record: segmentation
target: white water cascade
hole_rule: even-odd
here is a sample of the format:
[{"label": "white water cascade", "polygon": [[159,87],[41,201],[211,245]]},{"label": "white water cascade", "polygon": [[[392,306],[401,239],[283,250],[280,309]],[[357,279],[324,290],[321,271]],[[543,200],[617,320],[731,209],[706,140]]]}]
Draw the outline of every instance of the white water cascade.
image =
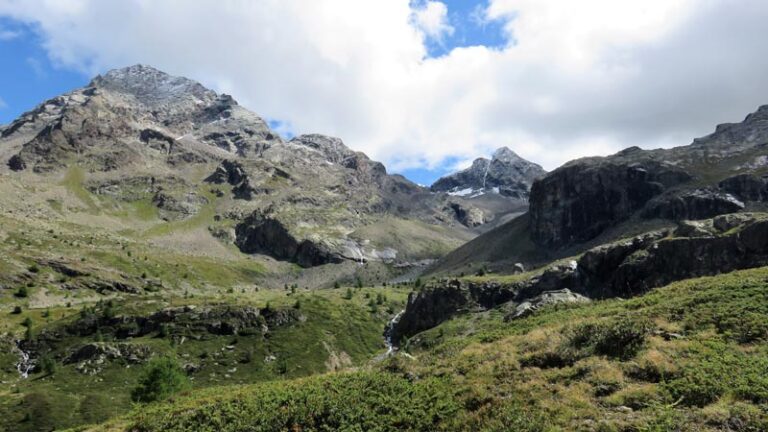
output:
[{"label": "white water cascade", "polygon": [[31,359],[29,353],[23,350],[20,345],[20,341],[17,341],[16,348],[19,353],[20,358],[18,364],[17,362],[16,368],[21,378],[24,379],[28,378],[29,372],[33,370],[34,367],[34,363]]},{"label": "white water cascade", "polygon": [[405,310],[401,310],[389,321],[385,329],[385,342],[387,346],[387,351],[385,357],[390,356],[394,351],[398,349],[395,345],[394,334],[396,324],[404,314]]}]

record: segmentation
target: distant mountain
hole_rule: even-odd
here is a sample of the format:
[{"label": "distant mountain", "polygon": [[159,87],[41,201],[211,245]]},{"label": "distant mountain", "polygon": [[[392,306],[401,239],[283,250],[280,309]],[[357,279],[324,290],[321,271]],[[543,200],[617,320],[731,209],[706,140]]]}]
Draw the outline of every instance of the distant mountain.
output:
[{"label": "distant mountain", "polygon": [[490,160],[486,158],[476,158],[469,168],[440,178],[431,186],[431,190],[437,192],[446,192],[452,195],[472,197],[488,193],[495,193],[515,199],[527,200],[533,181],[545,175],[546,171],[539,165],[523,159],[507,147],[502,147],[495,151]]},{"label": "distant mountain", "polygon": [[[106,220],[111,212],[148,204],[158,219],[121,221],[131,229],[163,231],[159,227],[174,221],[189,221],[195,235],[236,246],[242,253],[263,255],[309,267],[328,263],[377,261],[397,263],[436,258],[475,236],[468,214],[478,212],[466,206],[457,212],[452,197],[431,192],[398,175],[389,175],[382,164],[348,148],[340,139],[317,134],[303,135],[287,141],[271,130],[261,117],[239,105],[231,96],[215,92],[190,79],[172,76],[149,66],[139,65],[110,71],[93,79],[87,86],[49,100],[0,129],[0,160],[8,179],[25,179],[26,184],[57,185],[63,176],[76,179],[82,201],[87,203],[93,218]],[[83,214],[63,208],[64,217],[78,223]],[[169,237],[167,244],[174,246],[178,237]],[[392,229],[407,235],[391,236]],[[56,202],[63,201],[53,194],[50,199]]]}]

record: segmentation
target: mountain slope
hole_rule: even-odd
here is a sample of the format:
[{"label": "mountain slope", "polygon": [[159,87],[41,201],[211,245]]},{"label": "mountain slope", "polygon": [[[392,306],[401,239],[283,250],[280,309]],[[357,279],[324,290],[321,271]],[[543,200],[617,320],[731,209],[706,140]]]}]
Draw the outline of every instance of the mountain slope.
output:
[{"label": "mountain slope", "polygon": [[[258,116],[240,106],[231,96],[218,94],[189,79],[171,76],[148,66],[135,65],[94,78],[89,85],[43,103],[0,130],[0,156],[4,186],[25,195],[24,185],[33,185],[49,190],[50,198],[60,209],[58,216],[75,223],[115,226],[115,213],[129,214],[121,219],[119,229],[133,231],[135,235],[152,238],[170,248],[190,250],[175,233],[182,228],[198,246],[222,243],[225,248],[234,245],[243,253],[258,254],[308,267],[332,263],[377,261],[397,264],[437,258],[477,234],[453,206],[457,201],[444,194],[435,194],[396,175],[388,175],[383,165],[347,148],[340,139],[315,134],[304,135],[285,141]],[[406,226],[411,235],[396,242],[382,230],[367,227],[392,224]],[[54,186],[63,185],[88,209],[83,213],[71,205],[59,205],[68,199]],[[142,207],[142,218],[132,218],[132,209]],[[19,203],[10,200],[3,203],[8,208],[18,207]]]},{"label": "mountain slope", "polygon": [[760,431],[768,427],[767,349],[766,267],[716,276],[677,282],[635,299],[585,302],[543,308],[534,315],[509,321],[504,319],[508,312],[503,308],[461,316],[410,339],[406,349],[415,357],[400,356],[370,370],[321,376],[304,380],[211,389],[181,396],[170,402],[142,409],[86,431],[184,431],[212,427],[231,432],[244,424],[260,430],[346,430],[363,426],[387,431],[394,430],[582,431],[607,430],[672,431]]},{"label": "mountain slope", "polygon": [[[733,212],[763,210],[767,208],[768,188],[768,106],[763,106],[740,123],[719,125],[713,134],[696,140],[690,145],[668,149],[644,150],[631,147],[611,156],[584,158],[569,162],[532,183],[528,220],[513,221],[495,229],[452,252],[437,263],[432,272],[457,274],[454,270],[471,271],[486,265],[499,271],[511,271],[513,264],[519,262],[527,266],[537,266],[550,259],[573,255],[596,245],[651,229],[674,226],[674,222],[686,219],[700,219]],[[500,239],[505,239],[504,245],[497,245]]]}]

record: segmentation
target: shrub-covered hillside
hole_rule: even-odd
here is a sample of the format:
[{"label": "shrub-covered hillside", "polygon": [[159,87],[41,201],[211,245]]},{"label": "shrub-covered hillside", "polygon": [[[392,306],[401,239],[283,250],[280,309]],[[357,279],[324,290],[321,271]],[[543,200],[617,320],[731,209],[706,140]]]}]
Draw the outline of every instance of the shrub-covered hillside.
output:
[{"label": "shrub-covered hillside", "polygon": [[274,431],[388,430],[587,431],[762,431],[768,429],[768,267],[675,283],[631,300],[613,300],[547,307],[528,317],[504,323],[504,307],[487,312],[461,316],[408,340],[403,348],[409,352],[357,371],[237,387],[221,387],[181,395],[166,403],[156,404],[89,430],[98,431]]}]

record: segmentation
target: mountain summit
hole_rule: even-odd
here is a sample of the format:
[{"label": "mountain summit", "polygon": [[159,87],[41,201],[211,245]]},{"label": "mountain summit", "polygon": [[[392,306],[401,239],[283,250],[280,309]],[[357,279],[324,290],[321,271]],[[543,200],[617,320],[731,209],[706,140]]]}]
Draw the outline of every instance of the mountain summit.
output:
[{"label": "mountain summit", "polygon": [[431,186],[431,190],[437,192],[446,192],[453,195],[466,196],[474,196],[490,192],[495,192],[508,197],[524,200],[528,198],[531,186],[534,180],[546,174],[542,167],[524,159],[508,148],[503,146],[494,152],[491,159],[483,158],[475,158],[470,168],[440,178]]}]

